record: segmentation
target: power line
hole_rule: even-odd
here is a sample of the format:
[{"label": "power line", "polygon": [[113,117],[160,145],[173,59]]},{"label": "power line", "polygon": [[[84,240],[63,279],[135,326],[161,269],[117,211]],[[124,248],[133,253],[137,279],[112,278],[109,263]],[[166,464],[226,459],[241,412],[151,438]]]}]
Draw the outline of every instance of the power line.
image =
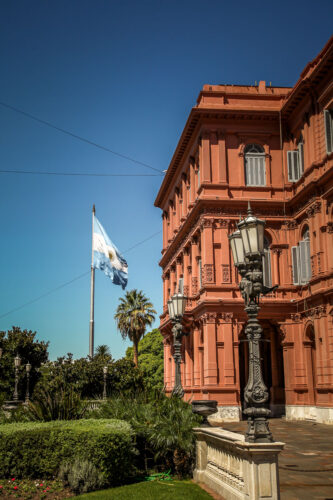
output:
[{"label": "power line", "polygon": [[8,104],[0,101],[0,105],[15,112],[20,114],[49,127],[72,137],[76,139],[91,145],[95,147],[108,152],[119,157],[145,167],[158,172],[162,173],[162,170],[155,168],[150,165],[132,158],[128,156],[114,151],[106,147],[95,142],[73,133],[69,131],[55,125],[49,122],[39,118],[29,113]]},{"label": "power line", "polygon": [[[29,305],[36,302],[49,295],[82,278],[88,275],[91,271],[90,270],[54,288],[35,298],[19,306],[12,309],[4,314],[0,315],[0,319]],[[135,248],[140,245],[151,239],[158,234],[159,234],[163,231],[158,231],[147,238],[139,242],[133,246],[125,250],[123,253],[127,253]]]},{"label": "power line", "polygon": [[123,174],[91,173],[87,173],[79,172],[81,173],[68,172],[70,173],[62,172],[57,172],[37,171],[15,170],[0,170],[0,173],[19,174],[45,175],[62,176],[78,176],[101,177],[140,177],[155,176],[159,177],[164,174]]}]

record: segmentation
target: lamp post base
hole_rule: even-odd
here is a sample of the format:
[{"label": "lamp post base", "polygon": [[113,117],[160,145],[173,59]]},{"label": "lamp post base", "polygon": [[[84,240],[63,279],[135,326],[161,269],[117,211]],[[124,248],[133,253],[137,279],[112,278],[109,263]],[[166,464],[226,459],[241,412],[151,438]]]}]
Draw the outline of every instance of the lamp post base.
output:
[{"label": "lamp post base", "polygon": [[261,408],[251,407],[244,410],[243,412],[248,418],[248,426],[245,438],[247,442],[258,443],[263,443],[274,442],[274,440],[271,431],[270,433],[268,418],[271,412],[268,408]]}]

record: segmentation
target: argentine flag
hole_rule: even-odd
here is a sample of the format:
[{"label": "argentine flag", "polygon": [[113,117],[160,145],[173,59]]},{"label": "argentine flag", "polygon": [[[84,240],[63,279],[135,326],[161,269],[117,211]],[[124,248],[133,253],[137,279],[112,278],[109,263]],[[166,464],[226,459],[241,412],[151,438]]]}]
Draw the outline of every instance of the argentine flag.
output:
[{"label": "argentine flag", "polygon": [[94,261],[93,265],[94,269],[100,269],[110,278],[114,284],[121,285],[124,290],[128,280],[128,266],[126,261],[112,242],[106,233],[103,227],[94,214],[94,224],[93,243]]}]

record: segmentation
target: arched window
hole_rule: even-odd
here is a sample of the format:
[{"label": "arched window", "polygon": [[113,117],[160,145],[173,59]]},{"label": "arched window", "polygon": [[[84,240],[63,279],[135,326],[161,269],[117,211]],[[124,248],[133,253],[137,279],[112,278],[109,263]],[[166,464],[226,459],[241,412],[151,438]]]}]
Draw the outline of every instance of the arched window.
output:
[{"label": "arched window", "polygon": [[266,185],[265,159],[265,155],[264,150],[260,145],[254,144],[250,144],[245,147],[244,153],[245,167],[245,173],[246,185],[251,186],[262,186]]},{"label": "arched window", "polygon": [[263,282],[264,286],[271,287],[272,287],[271,268],[270,242],[266,236],[265,236],[264,241],[264,245],[263,266]]},{"label": "arched window", "polygon": [[292,247],[292,255],[293,277],[293,283],[296,285],[309,283],[312,274],[311,269],[310,241],[309,227],[305,227],[302,234],[302,239],[297,246]]}]

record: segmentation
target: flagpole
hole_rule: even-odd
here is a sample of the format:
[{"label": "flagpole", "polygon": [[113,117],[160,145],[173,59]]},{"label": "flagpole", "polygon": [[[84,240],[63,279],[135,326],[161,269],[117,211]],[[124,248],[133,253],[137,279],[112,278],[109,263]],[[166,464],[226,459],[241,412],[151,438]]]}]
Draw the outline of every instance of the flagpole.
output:
[{"label": "flagpole", "polygon": [[93,358],[94,352],[94,296],[95,280],[94,257],[93,238],[94,240],[94,223],[95,209],[95,205],[93,205],[92,214],[92,249],[91,272],[91,284],[90,307],[90,314],[89,337],[89,354],[90,358]]}]

